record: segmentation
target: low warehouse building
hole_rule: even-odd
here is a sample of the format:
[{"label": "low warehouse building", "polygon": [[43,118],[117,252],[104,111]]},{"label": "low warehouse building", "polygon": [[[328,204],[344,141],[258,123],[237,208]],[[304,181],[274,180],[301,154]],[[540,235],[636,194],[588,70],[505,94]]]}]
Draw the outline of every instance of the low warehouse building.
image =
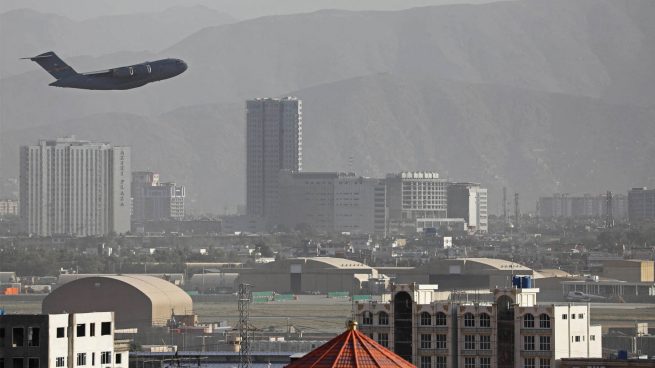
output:
[{"label": "low warehouse building", "polygon": [[275,291],[281,293],[291,292],[296,293],[347,291],[353,293],[362,292],[362,288],[366,286],[369,280],[378,278],[378,270],[359,262],[347,259],[328,257],[309,257],[279,260],[249,268],[234,270],[239,273],[238,283],[247,283],[253,285],[253,291]]},{"label": "low warehouse building", "polygon": [[439,284],[439,290],[487,290],[511,285],[512,275],[523,275],[536,276],[533,270],[520,264],[502,259],[482,258],[457,258],[455,259],[437,259],[415,268],[378,267],[379,271],[393,278],[396,283],[406,283]]},{"label": "low warehouse building", "polygon": [[71,281],[57,288],[43,300],[42,309],[43,314],[66,313],[81,313],[101,311],[115,311],[115,318],[116,328],[126,328],[158,326],[165,326],[172,314],[179,315],[193,314],[193,307],[191,297],[181,289],[167,281],[156,277],[143,275],[105,275],[101,276],[86,277]]}]

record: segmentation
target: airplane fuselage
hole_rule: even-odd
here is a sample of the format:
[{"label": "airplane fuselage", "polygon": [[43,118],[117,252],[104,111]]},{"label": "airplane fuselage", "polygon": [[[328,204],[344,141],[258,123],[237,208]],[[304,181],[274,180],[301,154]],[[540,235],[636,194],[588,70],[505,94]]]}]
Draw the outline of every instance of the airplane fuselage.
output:
[{"label": "airplane fuselage", "polygon": [[130,66],[121,67],[97,72],[75,74],[60,79],[50,84],[50,86],[96,90],[124,90],[139,87],[149,83],[171,78],[182,73],[188,68],[184,61],[177,59],[163,59],[151,62],[146,62]]}]

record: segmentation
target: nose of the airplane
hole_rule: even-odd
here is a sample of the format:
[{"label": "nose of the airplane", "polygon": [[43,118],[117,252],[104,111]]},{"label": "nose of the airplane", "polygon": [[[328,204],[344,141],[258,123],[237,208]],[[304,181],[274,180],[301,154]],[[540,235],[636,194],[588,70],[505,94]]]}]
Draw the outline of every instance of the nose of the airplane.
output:
[{"label": "nose of the airplane", "polygon": [[180,65],[181,67],[181,71],[183,72],[187,70],[188,68],[188,67],[187,63],[181,60],[179,60]]}]

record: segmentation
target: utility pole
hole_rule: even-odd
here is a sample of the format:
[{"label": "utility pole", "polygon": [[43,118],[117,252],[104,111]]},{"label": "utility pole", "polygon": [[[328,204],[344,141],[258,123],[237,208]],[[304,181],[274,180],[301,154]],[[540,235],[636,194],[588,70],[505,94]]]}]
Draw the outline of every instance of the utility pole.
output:
[{"label": "utility pole", "polygon": [[517,230],[520,228],[520,224],[519,222],[520,218],[519,201],[519,193],[517,192],[515,192],[514,197],[514,204],[515,208],[514,209],[515,219],[515,223],[514,225]]},{"label": "utility pole", "polygon": [[605,225],[606,229],[610,229],[613,228],[614,224],[613,215],[613,202],[612,193],[611,191],[607,191],[606,198],[606,221]]},{"label": "utility pole", "polygon": [[503,222],[506,226],[507,224],[508,217],[507,208],[507,192],[506,187],[503,187],[502,193],[503,201],[502,207],[503,215]]},{"label": "utility pole", "polygon": [[249,315],[249,309],[252,297],[251,286],[250,284],[241,283],[239,286],[238,299],[239,321],[239,327],[238,325],[240,339],[239,360],[239,368],[250,368],[251,364],[250,338],[249,331],[250,324]]}]

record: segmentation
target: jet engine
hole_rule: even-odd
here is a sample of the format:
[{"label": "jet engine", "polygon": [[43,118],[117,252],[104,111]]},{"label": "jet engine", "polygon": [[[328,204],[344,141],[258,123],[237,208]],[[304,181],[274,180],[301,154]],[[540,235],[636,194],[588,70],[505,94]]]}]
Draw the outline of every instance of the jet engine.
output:
[{"label": "jet engine", "polygon": [[139,64],[134,66],[122,67],[113,69],[113,76],[120,78],[126,78],[139,76],[143,76],[151,73],[151,69],[150,65]]}]

